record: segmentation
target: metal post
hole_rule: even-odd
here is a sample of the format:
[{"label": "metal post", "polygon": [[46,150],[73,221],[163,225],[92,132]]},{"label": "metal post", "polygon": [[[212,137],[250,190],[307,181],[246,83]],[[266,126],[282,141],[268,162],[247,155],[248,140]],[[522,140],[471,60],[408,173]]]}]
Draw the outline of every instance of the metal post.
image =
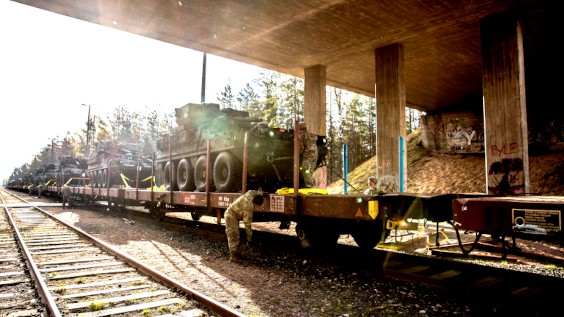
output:
[{"label": "metal post", "polygon": [[87,133],[86,150],[85,155],[88,159],[89,153],[89,140],[90,122],[90,104],[89,106],[88,115],[87,129]]},{"label": "metal post", "polygon": [[205,52],[203,55],[203,63],[202,76],[201,95],[201,103],[204,104],[205,102],[206,83],[206,58],[207,54]]},{"label": "metal post", "polygon": [[211,148],[211,143],[209,139],[207,141],[206,164],[206,184],[205,191],[207,196],[209,197],[210,185],[210,177],[209,179],[210,171],[210,157],[211,151],[210,146]]},{"label": "metal post", "polygon": [[111,207],[110,196],[110,191],[109,193],[110,185],[110,177],[111,173],[112,161],[110,161],[108,172],[107,183],[107,191],[108,207]]},{"label": "metal post", "polygon": [[344,193],[345,195],[348,194],[348,188],[347,184],[348,180],[348,161],[347,148],[347,144],[344,144],[343,147],[343,156],[344,182]]},{"label": "metal post", "polygon": [[298,197],[299,187],[299,121],[295,117],[294,140],[294,163],[293,180],[294,194],[293,192],[294,213],[298,215],[298,201],[299,195]]},{"label": "metal post", "polygon": [[136,200],[138,200],[139,183],[139,175],[140,161],[141,155],[138,156],[138,161],[136,177]]},{"label": "metal post", "polygon": [[172,151],[172,135],[169,135],[169,173],[170,179],[170,203],[172,206],[173,200],[173,170]]},{"label": "metal post", "polygon": [[154,166],[155,156],[155,152],[153,152],[152,157],[151,175],[151,203],[153,203],[154,189]]},{"label": "metal post", "polygon": [[404,192],[404,140],[403,136],[400,136],[399,143],[399,166],[400,170],[399,171],[399,182],[400,192]]},{"label": "metal post", "polygon": [[242,178],[242,194],[246,193],[247,189],[247,167],[248,147],[248,132],[245,132],[244,143],[243,163]]}]

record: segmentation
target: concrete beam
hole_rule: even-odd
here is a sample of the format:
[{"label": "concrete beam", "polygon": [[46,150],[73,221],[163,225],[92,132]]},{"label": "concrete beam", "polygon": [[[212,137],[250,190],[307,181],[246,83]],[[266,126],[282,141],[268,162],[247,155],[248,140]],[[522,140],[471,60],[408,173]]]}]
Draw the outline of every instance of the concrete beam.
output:
[{"label": "concrete beam", "polygon": [[[377,166],[378,164],[377,177],[379,178],[387,174],[391,174],[399,179],[399,139],[402,135],[405,141],[406,132],[405,125],[405,114],[406,96],[404,70],[404,49],[402,44],[396,43],[375,50],[376,105],[377,117]],[[407,176],[406,153],[404,156],[404,176]],[[404,154],[406,146],[404,141]],[[404,189],[406,184],[404,181]]]},{"label": "concrete beam", "polygon": [[304,69],[305,80],[304,87],[304,95],[305,93],[304,102],[304,119],[309,125],[308,132],[320,135],[326,135],[326,66],[322,65],[316,65]]},{"label": "concrete beam", "polygon": [[494,194],[530,192],[527,122],[524,63],[523,38],[521,24],[518,18],[508,15],[495,15],[481,20],[482,75],[484,102],[487,180],[486,184],[488,193]]}]

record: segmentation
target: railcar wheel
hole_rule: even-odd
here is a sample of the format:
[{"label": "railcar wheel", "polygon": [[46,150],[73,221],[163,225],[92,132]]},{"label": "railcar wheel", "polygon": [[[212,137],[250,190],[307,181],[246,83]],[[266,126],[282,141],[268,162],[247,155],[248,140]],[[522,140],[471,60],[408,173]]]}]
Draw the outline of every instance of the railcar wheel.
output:
[{"label": "railcar wheel", "polygon": [[362,222],[357,225],[354,232],[350,233],[357,244],[361,249],[373,249],[377,245],[381,238],[382,234],[382,222],[378,220],[368,222]]},{"label": "railcar wheel", "polygon": [[194,212],[193,213],[192,211],[191,216],[194,222],[195,221],[200,221],[198,220],[202,217],[200,215]]},{"label": "railcar wheel", "polygon": [[164,169],[164,177],[165,187],[167,191],[171,190],[171,185],[173,186],[172,188],[173,192],[178,190],[177,186],[176,175],[176,167],[172,161],[172,180],[170,179],[171,177],[170,173],[171,163],[167,162]]},{"label": "railcar wheel", "polygon": [[217,157],[213,166],[213,181],[216,187],[218,192],[235,192],[239,191],[242,185],[240,180],[240,176],[242,171],[242,164],[236,159],[228,152],[221,152]]},{"label": "railcar wheel", "polygon": [[335,244],[339,238],[340,234],[334,231],[327,228],[317,228],[312,225],[308,224],[302,224],[298,223],[295,228],[297,236],[300,241],[302,248],[306,249],[315,248],[324,248],[329,247]]},{"label": "railcar wheel", "polygon": [[[199,192],[204,192],[206,187],[206,157],[207,156],[203,155],[198,158],[194,167],[194,180],[195,186]],[[211,167],[210,170],[211,174],[209,178],[210,182],[209,191],[215,191],[215,186],[213,181],[213,169]]]},{"label": "railcar wheel", "polygon": [[194,176],[194,171],[188,159],[184,158],[180,160],[178,165],[177,178],[177,184],[180,191],[192,191],[195,189]]},{"label": "railcar wheel", "polygon": [[163,221],[166,214],[165,208],[158,207],[154,206],[155,207],[150,207],[149,211],[150,211],[151,216],[158,221],[161,222]]}]

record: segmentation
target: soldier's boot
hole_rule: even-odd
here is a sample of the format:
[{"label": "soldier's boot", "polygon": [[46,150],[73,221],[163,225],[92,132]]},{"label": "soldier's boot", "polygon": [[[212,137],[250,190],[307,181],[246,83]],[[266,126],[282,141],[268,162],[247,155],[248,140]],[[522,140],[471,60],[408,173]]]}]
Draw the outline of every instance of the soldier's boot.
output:
[{"label": "soldier's boot", "polygon": [[239,263],[244,261],[240,258],[239,257],[237,253],[232,253],[230,257],[230,262],[234,262]]}]

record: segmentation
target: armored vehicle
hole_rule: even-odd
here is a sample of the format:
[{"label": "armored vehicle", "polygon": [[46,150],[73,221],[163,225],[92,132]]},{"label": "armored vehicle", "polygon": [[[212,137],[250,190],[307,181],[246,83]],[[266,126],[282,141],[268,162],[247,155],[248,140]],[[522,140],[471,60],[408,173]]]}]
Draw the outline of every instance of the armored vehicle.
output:
[{"label": "armored vehicle", "polygon": [[59,158],[59,164],[58,164],[55,172],[57,181],[56,184],[59,188],[66,184],[72,186],[78,186],[83,184],[83,179],[82,174],[86,171],[88,166],[88,162],[87,158],[83,157],[77,157],[65,156]]},{"label": "armored vehicle", "polygon": [[[138,148],[136,144],[126,143],[128,144],[119,144],[114,141],[100,141],[97,145],[96,150],[90,154],[88,161],[87,175],[93,188],[104,188],[117,186],[134,187],[137,175],[136,173],[138,162]],[[140,162],[139,181],[140,179],[139,187],[150,187],[151,161],[149,158],[142,157]],[[110,174],[108,179],[108,172]]]},{"label": "armored vehicle", "polygon": [[[157,168],[163,171],[165,186],[169,189],[184,191],[206,191],[206,166],[207,140],[210,140],[210,190],[220,192],[237,192],[241,190],[245,132],[248,132],[247,178],[249,184],[258,184],[266,191],[271,192],[277,188],[292,186],[293,176],[293,132],[275,128],[269,128],[264,124],[259,129],[256,123],[263,120],[249,117],[249,113],[228,108],[221,110],[218,104],[188,104],[176,110],[176,121],[178,125],[170,134],[162,136],[158,143]],[[320,136],[318,140],[318,166],[323,165],[327,151],[326,137]],[[172,168],[172,180],[170,176],[170,168]],[[170,161],[169,155],[172,159],[172,167]]]},{"label": "armored vehicle", "polygon": [[53,186],[56,182],[55,172],[56,168],[55,164],[51,163],[48,164],[45,164],[42,169],[40,169],[36,170],[35,182],[37,186],[38,185],[40,184],[44,186]]}]

